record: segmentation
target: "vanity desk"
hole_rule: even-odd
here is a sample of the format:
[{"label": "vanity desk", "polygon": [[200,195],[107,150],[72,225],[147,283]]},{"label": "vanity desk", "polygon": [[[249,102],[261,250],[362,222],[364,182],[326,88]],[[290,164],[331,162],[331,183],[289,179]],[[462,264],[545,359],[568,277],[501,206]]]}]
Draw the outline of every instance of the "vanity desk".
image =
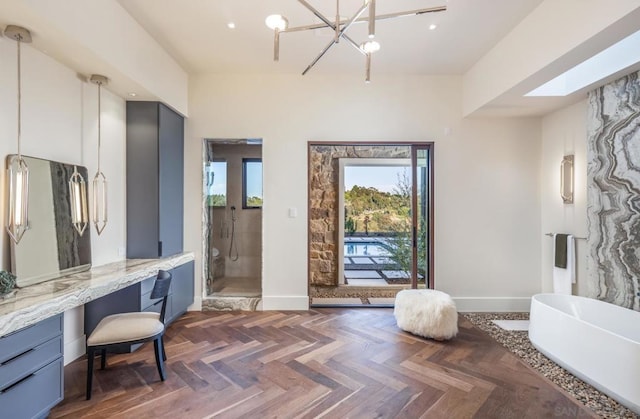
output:
[{"label": "vanity desk", "polygon": [[[147,283],[161,270],[180,272],[180,283],[176,281],[173,318],[183,313],[193,301],[193,253],[187,252],[169,257],[157,259],[129,259],[95,267],[89,270],[17,289],[0,301],[0,410],[2,417],[46,417],[50,409],[62,400],[64,394],[63,377],[63,315],[64,311],[89,303],[100,305],[101,298],[125,290],[145,290]],[[144,300],[144,293],[139,298]]]}]

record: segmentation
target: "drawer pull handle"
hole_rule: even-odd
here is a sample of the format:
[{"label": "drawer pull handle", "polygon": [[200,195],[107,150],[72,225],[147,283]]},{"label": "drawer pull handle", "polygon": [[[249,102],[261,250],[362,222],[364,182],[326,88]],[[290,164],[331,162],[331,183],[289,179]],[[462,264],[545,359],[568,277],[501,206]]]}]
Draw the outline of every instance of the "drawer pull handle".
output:
[{"label": "drawer pull handle", "polygon": [[35,375],[35,373],[33,373],[25,377],[6,388],[0,391],[0,394],[4,394],[8,392],[12,389],[16,387],[20,384],[27,380]]},{"label": "drawer pull handle", "polygon": [[1,363],[0,362],[0,366],[2,366],[6,365],[23,356],[35,350],[35,348],[31,348],[27,350],[5,361]]}]

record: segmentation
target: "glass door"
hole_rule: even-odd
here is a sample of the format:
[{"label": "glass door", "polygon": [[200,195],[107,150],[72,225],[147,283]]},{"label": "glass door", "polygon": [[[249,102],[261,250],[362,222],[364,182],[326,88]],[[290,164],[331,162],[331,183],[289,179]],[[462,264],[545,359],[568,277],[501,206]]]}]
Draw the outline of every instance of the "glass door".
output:
[{"label": "glass door", "polygon": [[412,268],[411,277],[412,288],[433,288],[433,248],[432,243],[433,239],[432,210],[432,179],[431,144],[421,145],[412,145],[412,203],[411,207],[412,219]]}]

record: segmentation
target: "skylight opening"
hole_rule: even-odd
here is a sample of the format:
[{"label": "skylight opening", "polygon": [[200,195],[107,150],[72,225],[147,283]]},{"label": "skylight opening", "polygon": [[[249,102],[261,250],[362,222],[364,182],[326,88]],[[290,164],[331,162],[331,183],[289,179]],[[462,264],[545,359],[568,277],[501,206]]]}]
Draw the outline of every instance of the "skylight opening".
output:
[{"label": "skylight opening", "polygon": [[550,96],[567,96],[583,88],[606,78],[639,62],[640,62],[640,30],[590,58],[568,70],[564,73],[551,80],[526,94],[524,95],[529,97]]}]

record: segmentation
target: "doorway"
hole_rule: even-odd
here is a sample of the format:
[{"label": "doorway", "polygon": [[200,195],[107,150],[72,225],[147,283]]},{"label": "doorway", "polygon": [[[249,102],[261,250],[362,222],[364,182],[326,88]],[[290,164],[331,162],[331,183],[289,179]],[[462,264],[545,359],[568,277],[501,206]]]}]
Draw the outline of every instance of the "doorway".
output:
[{"label": "doorway", "polygon": [[226,297],[260,300],[262,292],[261,280],[262,262],[262,143],[261,139],[219,140],[207,139],[205,145],[203,186],[204,194],[204,255],[205,300]]},{"label": "doorway", "polygon": [[364,303],[391,304],[396,293],[403,288],[433,288],[433,143],[388,144],[339,144],[309,143],[309,192],[310,200],[309,223],[309,271],[310,295],[314,306],[326,296],[334,297],[347,296],[354,305],[359,298]]}]

